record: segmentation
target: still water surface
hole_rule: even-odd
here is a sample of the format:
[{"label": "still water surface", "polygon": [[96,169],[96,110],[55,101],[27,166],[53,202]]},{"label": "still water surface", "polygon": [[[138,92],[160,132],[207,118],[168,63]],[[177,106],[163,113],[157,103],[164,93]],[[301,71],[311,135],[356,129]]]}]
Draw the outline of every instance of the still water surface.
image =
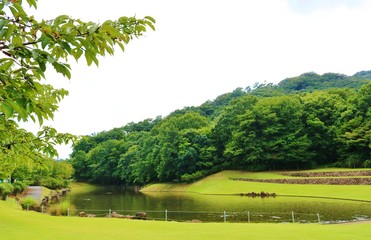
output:
[{"label": "still water surface", "polygon": [[69,200],[76,208],[74,215],[81,211],[99,216],[106,216],[111,212],[116,212],[126,215],[135,215],[136,212],[146,212],[149,219],[183,221],[187,221],[197,219],[205,222],[212,221],[245,222],[319,222],[328,222],[361,220],[371,218],[371,202],[361,202],[355,201],[312,198],[287,197],[263,198],[255,198],[225,195],[204,195],[192,193],[156,193],[141,193],[128,190],[122,191],[100,188],[95,191],[86,193],[76,193],[70,192],[65,198]]}]

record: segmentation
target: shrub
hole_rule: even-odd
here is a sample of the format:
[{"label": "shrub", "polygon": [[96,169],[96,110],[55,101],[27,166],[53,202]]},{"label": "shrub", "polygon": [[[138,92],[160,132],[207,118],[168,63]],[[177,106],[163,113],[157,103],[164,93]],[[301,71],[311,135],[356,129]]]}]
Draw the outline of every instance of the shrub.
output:
[{"label": "shrub", "polygon": [[66,180],[54,178],[49,177],[49,178],[42,179],[39,183],[39,185],[41,185],[50,189],[55,189],[66,188],[68,186],[69,182]]},{"label": "shrub", "polygon": [[367,168],[371,168],[371,160],[366,160],[364,163],[364,167]]},{"label": "shrub", "polygon": [[59,206],[55,204],[51,205],[48,209],[49,214],[55,216],[59,216],[61,215],[60,212]]},{"label": "shrub", "polygon": [[27,184],[23,182],[19,181],[18,181],[16,182],[15,182],[12,184],[14,188],[13,193],[16,194],[22,193],[27,187]]},{"label": "shrub", "polygon": [[0,193],[3,201],[4,200],[6,199],[8,195],[12,194],[14,189],[13,185],[9,183],[0,183]]},{"label": "shrub", "polygon": [[181,181],[184,182],[188,182],[186,183],[193,182],[194,182],[202,178],[204,175],[201,171],[197,171],[197,172],[190,174],[185,174],[181,176]]},{"label": "shrub", "polygon": [[49,212],[51,215],[58,216],[63,215],[61,216],[66,216],[68,215],[68,211],[74,210],[76,208],[69,202],[71,201],[65,200],[58,204],[51,205],[49,208]]},{"label": "shrub", "polygon": [[61,215],[66,216],[68,215],[68,210],[70,210],[74,208],[72,204],[71,205],[70,201],[64,200],[66,201],[63,201],[59,204],[60,206]]},{"label": "shrub", "polygon": [[37,201],[33,198],[29,196],[25,198],[20,200],[20,203],[22,207],[22,209],[36,210],[37,208]]}]

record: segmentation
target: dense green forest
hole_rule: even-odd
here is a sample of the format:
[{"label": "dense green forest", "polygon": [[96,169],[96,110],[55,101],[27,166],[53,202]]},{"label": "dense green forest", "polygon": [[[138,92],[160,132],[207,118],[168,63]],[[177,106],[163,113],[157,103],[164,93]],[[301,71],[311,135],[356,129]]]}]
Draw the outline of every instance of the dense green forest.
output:
[{"label": "dense green forest", "polygon": [[256,84],[251,88],[239,88],[196,107],[187,107],[173,112],[167,116],[144,120],[136,123],[132,122],[122,127],[83,137],[74,145],[70,160],[75,170],[76,180],[98,182],[104,184],[143,184],[151,182],[176,181],[189,182],[219,171],[227,169],[254,170],[304,169],[319,166],[360,167],[371,167],[371,107],[371,72],[360,72],[352,76],[330,73],[320,75],[313,73],[306,73],[296,77],[285,79],[277,84]]}]

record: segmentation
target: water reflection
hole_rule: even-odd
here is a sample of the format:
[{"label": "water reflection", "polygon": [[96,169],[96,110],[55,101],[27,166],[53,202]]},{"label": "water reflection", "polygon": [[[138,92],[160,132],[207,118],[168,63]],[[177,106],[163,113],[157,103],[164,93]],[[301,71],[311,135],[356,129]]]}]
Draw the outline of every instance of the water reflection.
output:
[{"label": "water reflection", "polygon": [[371,217],[371,203],[341,200],[310,198],[280,197],[270,198],[255,198],[227,195],[204,195],[192,193],[170,192],[160,192],[143,193],[131,191],[120,191],[101,188],[93,192],[73,194],[73,191],[66,196],[77,208],[76,212],[83,211],[103,216],[107,215],[109,211],[115,211],[121,214],[132,214],[136,212],[147,212],[148,218],[165,220],[166,216],[168,220],[183,221],[198,219],[202,221],[224,221],[225,217],[228,222],[289,222],[293,221],[300,222],[318,222],[320,219],[322,222],[345,221],[360,219],[367,219]]}]

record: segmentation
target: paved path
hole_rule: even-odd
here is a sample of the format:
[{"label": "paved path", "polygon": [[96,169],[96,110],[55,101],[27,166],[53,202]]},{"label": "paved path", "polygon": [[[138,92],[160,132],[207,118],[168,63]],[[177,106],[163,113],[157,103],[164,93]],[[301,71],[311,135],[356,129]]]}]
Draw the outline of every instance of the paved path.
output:
[{"label": "paved path", "polygon": [[40,201],[42,197],[42,187],[40,186],[30,186],[24,191],[23,196],[24,197],[31,196],[33,198],[37,201]]}]

